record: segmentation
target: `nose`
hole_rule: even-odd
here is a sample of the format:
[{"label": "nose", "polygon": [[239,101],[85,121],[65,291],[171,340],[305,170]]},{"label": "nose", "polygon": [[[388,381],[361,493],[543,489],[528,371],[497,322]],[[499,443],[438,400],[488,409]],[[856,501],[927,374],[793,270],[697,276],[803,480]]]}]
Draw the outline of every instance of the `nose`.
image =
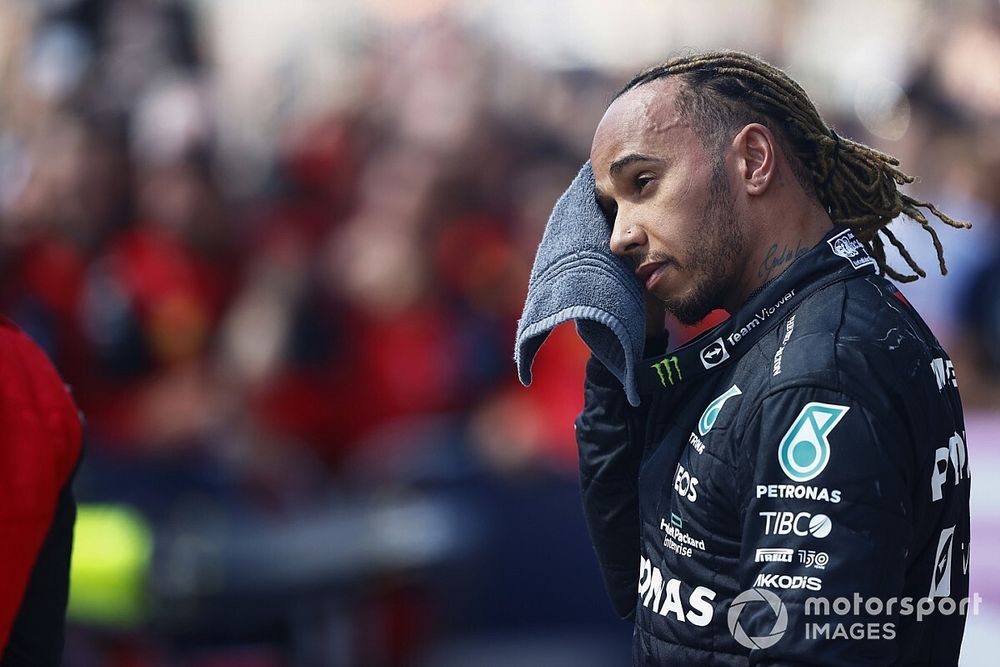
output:
[{"label": "nose", "polygon": [[648,242],[642,225],[636,224],[627,213],[619,208],[614,224],[609,245],[613,254],[623,257],[629,257]]}]

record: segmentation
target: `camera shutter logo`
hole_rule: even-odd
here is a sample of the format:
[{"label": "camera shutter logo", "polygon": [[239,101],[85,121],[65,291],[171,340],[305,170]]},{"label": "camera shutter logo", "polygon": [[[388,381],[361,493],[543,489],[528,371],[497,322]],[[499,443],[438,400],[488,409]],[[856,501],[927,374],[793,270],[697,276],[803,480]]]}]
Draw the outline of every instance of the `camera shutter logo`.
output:
[{"label": "camera shutter logo", "polygon": [[816,402],[811,402],[804,407],[780,442],[778,450],[778,457],[781,468],[788,478],[796,482],[806,482],[816,477],[825,469],[830,457],[830,444],[827,436],[850,409],[846,406]]},{"label": "camera shutter logo", "polygon": [[[727,619],[729,629],[735,640],[741,645],[749,649],[766,649],[776,644],[782,637],[787,629],[788,621],[787,610],[779,597],[771,591],[761,588],[751,588],[739,594],[732,602],[729,609]],[[759,636],[749,636],[739,621],[743,608],[749,604],[758,605],[762,603],[766,604],[774,614],[775,620],[773,626],[767,634]]]}]

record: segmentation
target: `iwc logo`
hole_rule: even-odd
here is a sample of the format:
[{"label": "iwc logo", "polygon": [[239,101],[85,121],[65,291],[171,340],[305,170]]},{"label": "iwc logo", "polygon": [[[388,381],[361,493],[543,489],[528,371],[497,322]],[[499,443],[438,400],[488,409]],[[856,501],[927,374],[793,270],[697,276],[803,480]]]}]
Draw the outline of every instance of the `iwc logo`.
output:
[{"label": "iwc logo", "polygon": [[831,238],[826,241],[835,254],[849,261],[855,269],[859,269],[867,265],[874,265],[876,262],[867,252],[861,242],[856,238],[851,230],[847,229]]}]

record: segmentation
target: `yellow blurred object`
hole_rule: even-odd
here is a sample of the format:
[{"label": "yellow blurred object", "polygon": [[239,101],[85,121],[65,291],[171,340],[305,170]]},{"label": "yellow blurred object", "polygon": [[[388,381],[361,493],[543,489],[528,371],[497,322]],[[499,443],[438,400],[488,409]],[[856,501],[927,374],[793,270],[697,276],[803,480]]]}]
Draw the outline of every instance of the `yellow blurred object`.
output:
[{"label": "yellow blurred object", "polygon": [[67,615],[72,620],[82,623],[121,626],[134,626],[144,621],[146,609],[146,585],[153,545],[152,532],[143,516],[130,507],[122,505],[82,505],[78,508],[70,573],[70,588]]}]

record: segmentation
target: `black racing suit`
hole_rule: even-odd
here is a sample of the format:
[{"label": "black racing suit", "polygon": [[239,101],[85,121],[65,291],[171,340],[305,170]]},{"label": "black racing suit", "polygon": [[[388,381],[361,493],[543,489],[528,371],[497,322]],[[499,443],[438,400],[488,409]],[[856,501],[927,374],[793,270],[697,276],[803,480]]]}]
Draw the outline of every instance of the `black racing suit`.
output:
[{"label": "black racing suit", "polygon": [[967,609],[969,546],[969,468],[962,412],[953,366],[925,324],[890,283],[875,273],[874,261],[849,230],[838,226],[727,320],[671,354],[645,359],[640,384],[642,406],[632,409],[615,377],[593,358],[588,362],[584,410],[576,421],[584,505],[590,532],[613,604],[622,618],[635,618],[634,665],[957,665]]}]

